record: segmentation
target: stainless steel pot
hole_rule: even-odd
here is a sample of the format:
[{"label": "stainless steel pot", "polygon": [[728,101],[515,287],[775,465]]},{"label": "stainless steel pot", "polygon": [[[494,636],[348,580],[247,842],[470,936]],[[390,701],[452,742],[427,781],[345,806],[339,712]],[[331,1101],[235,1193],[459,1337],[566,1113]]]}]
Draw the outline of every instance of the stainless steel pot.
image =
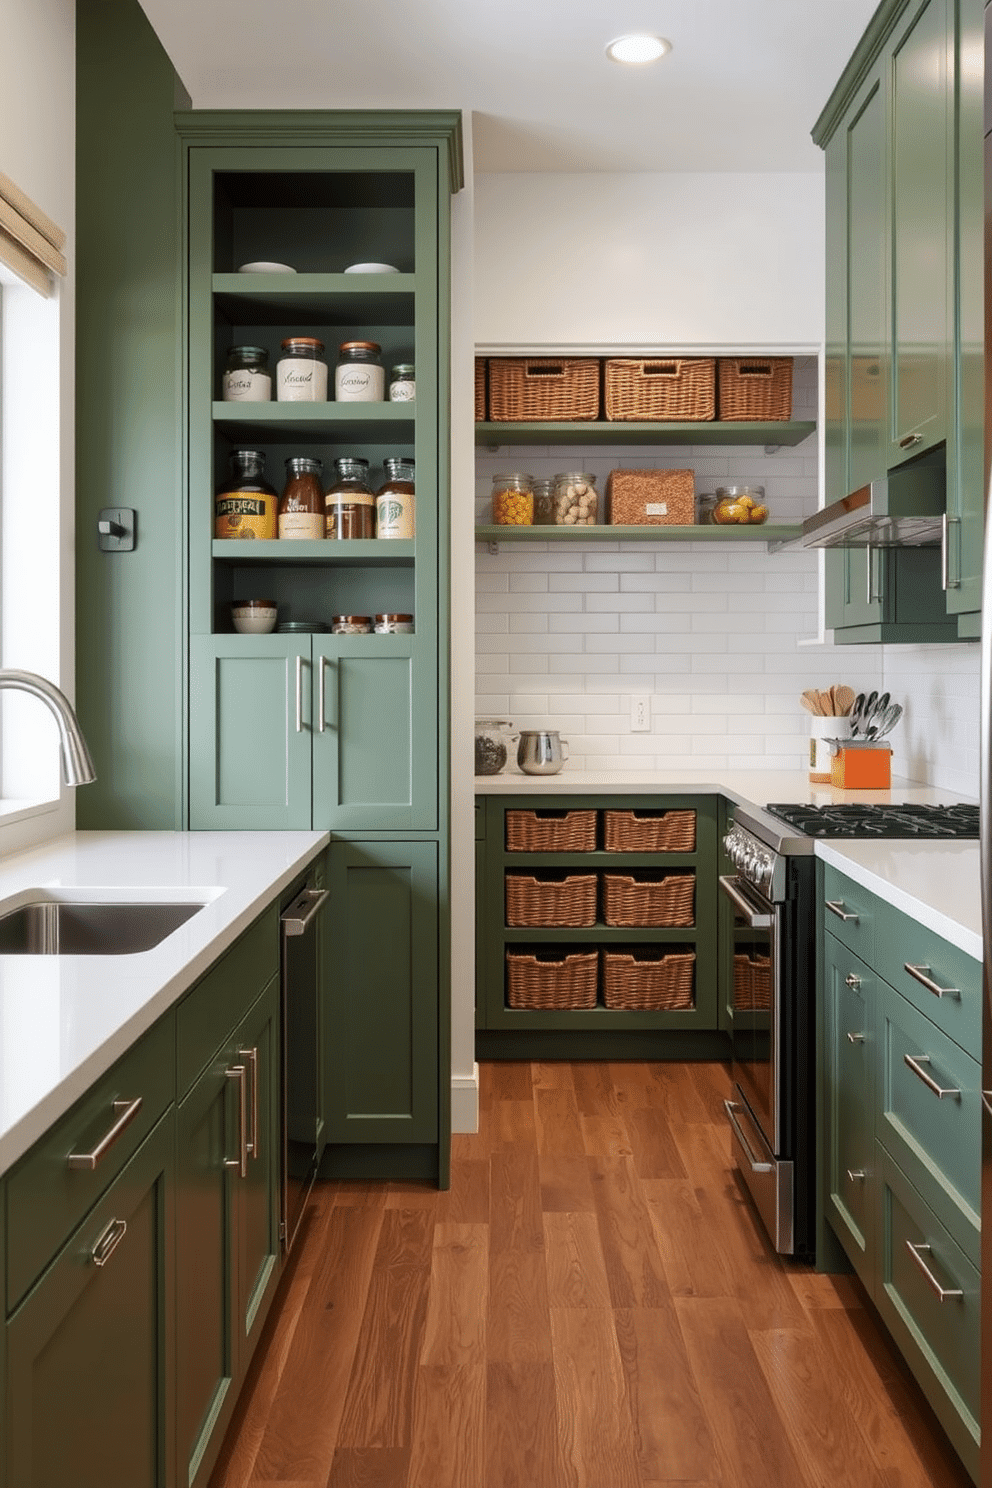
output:
[{"label": "stainless steel pot", "polygon": [[535,775],[548,775],[557,773],[568,758],[567,741],[561,740],[557,731],[546,730],[520,731],[517,755],[517,764],[524,773]]}]

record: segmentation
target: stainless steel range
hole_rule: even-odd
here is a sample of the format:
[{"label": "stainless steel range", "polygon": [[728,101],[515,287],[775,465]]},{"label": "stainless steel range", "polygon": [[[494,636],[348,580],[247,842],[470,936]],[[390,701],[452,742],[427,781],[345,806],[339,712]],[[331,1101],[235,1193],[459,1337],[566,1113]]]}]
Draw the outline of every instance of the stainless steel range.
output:
[{"label": "stainless steel range", "polygon": [[720,878],[721,889],[733,904],[732,1065],[734,1096],[726,1104],[735,1161],[778,1252],[812,1260],[814,1235],[816,905],[813,851],[816,838],[955,838],[978,837],[978,808],[965,805],[939,806],[841,805],[822,807],[775,804],[762,811],[735,807],[735,822],[723,843],[735,873]]}]

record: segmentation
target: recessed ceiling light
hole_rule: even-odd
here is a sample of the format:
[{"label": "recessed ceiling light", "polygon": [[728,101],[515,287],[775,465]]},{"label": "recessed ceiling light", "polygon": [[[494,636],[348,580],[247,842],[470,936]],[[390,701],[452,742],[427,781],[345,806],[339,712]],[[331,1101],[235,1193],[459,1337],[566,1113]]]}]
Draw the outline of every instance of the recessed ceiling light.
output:
[{"label": "recessed ceiling light", "polygon": [[606,46],[607,57],[617,62],[635,65],[649,63],[659,59],[671,50],[671,42],[659,36],[644,34],[629,34],[617,38]]}]

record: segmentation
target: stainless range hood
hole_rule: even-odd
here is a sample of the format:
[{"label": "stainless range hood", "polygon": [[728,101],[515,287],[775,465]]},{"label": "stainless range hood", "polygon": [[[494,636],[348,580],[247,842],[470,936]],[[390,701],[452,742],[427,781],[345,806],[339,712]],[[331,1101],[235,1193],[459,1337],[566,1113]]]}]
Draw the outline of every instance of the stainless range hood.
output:
[{"label": "stainless range hood", "polygon": [[800,542],[803,548],[851,547],[926,546],[940,544],[946,501],[946,466],[941,450],[937,458],[931,457],[897,469],[848,495],[804,520]]}]

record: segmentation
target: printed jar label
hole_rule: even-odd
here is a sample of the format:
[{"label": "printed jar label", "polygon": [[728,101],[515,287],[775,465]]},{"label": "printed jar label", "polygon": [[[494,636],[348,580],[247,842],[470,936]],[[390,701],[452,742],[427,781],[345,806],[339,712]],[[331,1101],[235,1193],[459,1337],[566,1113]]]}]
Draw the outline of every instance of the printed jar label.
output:
[{"label": "printed jar label", "polygon": [[215,538],[256,539],[275,539],[277,535],[277,499],[260,493],[238,493],[234,492],[215,499]]},{"label": "printed jar label", "polygon": [[325,363],[297,358],[282,359],[277,365],[277,401],[327,401],[327,368]]},{"label": "printed jar label", "polygon": [[278,516],[278,538],[283,539],[323,539],[325,535],[323,514],[317,514],[307,511],[287,511]]},{"label": "printed jar label", "polygon": [[244,369],[224,373],[222,381],[222,401],[262,402],[271,400],[272,379],[269,373]]},{"label": "printed jar label", "polygon": [[383,367],[354,365],[349,364],[336,368],[335,385],[336,396],[339,401],[382,401],[384,389],[384,372]]},{"label": "printed jar label", "polygon": [[410,380],[397,380],[390,384],[389,397],[390,402],[403,402],[415,400],[415,382]]},{"label": "printed jar label", "polygon": [[408,497],[404,499],[389,493],[378,498],[377,505],[377,537],[382,538],[406,539],[414,537],[414,512],[412,500]]}]

